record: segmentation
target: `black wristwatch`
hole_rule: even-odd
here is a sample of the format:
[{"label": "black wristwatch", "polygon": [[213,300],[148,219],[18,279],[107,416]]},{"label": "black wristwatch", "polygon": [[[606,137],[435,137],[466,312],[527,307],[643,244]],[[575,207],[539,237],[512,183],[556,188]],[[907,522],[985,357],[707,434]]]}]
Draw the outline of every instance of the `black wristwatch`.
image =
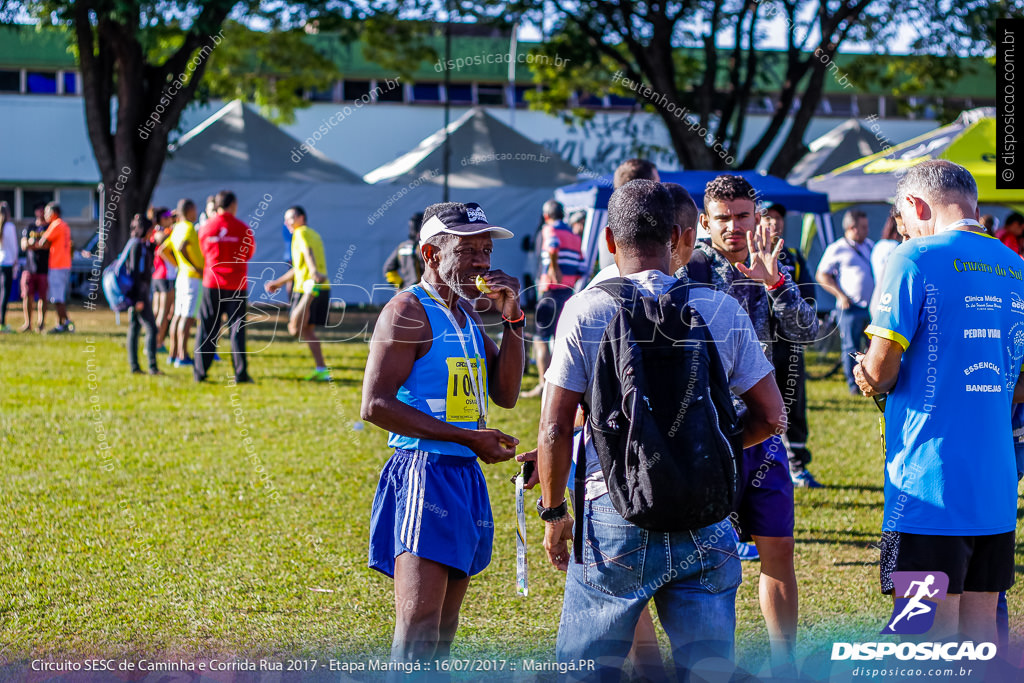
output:
[{"label": "black wristwatch", "polygon": [[558,506],[554,508],[548,508],[543,506],[542,500],[538,499],[537,506],[537,511],[541,519],[546,522],[557,520],[568,516],[568,510],[567,501],[565,500]]}]

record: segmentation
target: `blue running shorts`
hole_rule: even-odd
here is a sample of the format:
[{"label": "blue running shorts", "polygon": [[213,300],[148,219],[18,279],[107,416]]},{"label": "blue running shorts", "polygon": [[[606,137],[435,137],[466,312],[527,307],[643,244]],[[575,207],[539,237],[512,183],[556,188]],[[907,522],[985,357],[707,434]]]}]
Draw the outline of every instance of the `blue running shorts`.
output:
[{"label": "blue running shorts", "polygon": [[476,458],[397,449],[383,469],[373,502],[370,533],[369,566],[393,578],[396,557],[405,552],[446,565],[468,576],[478,574],[486,568],[491,559],[494,525],[485,479]]}]

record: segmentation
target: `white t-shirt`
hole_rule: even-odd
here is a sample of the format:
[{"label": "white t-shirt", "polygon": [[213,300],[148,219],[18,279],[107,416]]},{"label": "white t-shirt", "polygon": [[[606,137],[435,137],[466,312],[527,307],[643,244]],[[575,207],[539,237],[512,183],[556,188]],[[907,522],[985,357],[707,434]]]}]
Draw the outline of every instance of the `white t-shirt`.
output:
[{"label": "white t-shirt", "polygon": [[900,243],[898,241],[889,239],[883,239],[878,241],[872,249],[870,258],[872,269],[873,277],[876,284],[871,299],[870,308],[873,315],[877,307],[878,299],[881,293],[881,288],[879,285],[883,282],[886,264],[890,255]]},{"label": "white t-shirt", "polygon": [[[570,391],[585,392],[592,381],[602,334],[620,307],[604,290],[589,286],[566,303],[558,323],[550,367],[545,374],[545,381]],[[748,316],[736,300],[728,295],[708,287],[697,287],[690,291],[689,302],[704,319],[716,344],[732,393],[742,395],[774,370],[766,357]],[[666,292],[678,279],[660,271],[649,270],[627,276],[639,289],[643,296],[657,296]],[[585,430],[587,455],[587,499],[591,500],[607,492],[597,454],[590,440],[589,432]],[[590,284],[618,276],[615,265],[603,269]]]},{"label": "white t-shirt", "polygon": [[18,241],[16,225],[9,221],[3,224],[0,236],[0,266],[12,266],[17,262],[18,254]]},{"label": "white t-shirt", "polygon": [[840,290],[857,306],[864,308],[869,305],[873,292],[875,283],[871,263],[871,252],[874,245],[870,239],[860,244],[853,243],[844,236],[827,246],[817,269],[817,274],[830,274],[835,278]]}]

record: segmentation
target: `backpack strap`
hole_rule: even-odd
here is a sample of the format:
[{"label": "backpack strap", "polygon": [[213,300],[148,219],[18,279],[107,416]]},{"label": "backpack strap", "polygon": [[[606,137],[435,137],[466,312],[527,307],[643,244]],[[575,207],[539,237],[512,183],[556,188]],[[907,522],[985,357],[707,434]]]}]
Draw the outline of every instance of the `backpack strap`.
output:
[{"label": "backpack strap", "polygon": [[624,277],[616,277],[597,283],[594,287],[602,290],[614,299],[621,305],[632,308],[637,302],[639,293],[635,284]]},{"label": "backpack strap", "polygon": [[577,452],[574,482],[574,500],[573,511],[575,515],[574,526],[573,551],[576,564],[583,564],[582,554],[583,544],[586,481],[586,426],[589,420],[589,411],[583,403],[584,419],[584,427],[580,434],[580,441]]}]

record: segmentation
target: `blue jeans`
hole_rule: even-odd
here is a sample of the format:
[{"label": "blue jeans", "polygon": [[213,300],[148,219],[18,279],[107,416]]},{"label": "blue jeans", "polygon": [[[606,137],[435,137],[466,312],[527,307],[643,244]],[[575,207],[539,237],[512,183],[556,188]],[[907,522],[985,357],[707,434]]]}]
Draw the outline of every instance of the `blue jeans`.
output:
[{"label": "blue jeans", "polygon": [[[654,598],[660,620],[670,640],[679,682],[685,682],[702,659],[713,657],[732,661],[735,626],[735,596],[742,577],[740,562],[735,553],[735,538],[730,519],[697,530],[669,533],[648,531],[628,523],[616,512],[607,494],[585,504],[583,564],[569,563],[556,651],[558,662],[593,660],[597,670],[570,674],[581,680],[618,680],[625,659],[631,647],[638,618],[650,599]],[[713,666],[720,671],[722,663],[719,659]]]},{"label": "blue jeans", "polygon": [[858,351],[861,337],[865,329],[870,322],[870,313],[868,309],[852,306],[849,308],[841,311],[838,325],[840,334],[843,365],[848,384],[851,389],[857,388],[853,373],[854,361],[848,354]]}]

